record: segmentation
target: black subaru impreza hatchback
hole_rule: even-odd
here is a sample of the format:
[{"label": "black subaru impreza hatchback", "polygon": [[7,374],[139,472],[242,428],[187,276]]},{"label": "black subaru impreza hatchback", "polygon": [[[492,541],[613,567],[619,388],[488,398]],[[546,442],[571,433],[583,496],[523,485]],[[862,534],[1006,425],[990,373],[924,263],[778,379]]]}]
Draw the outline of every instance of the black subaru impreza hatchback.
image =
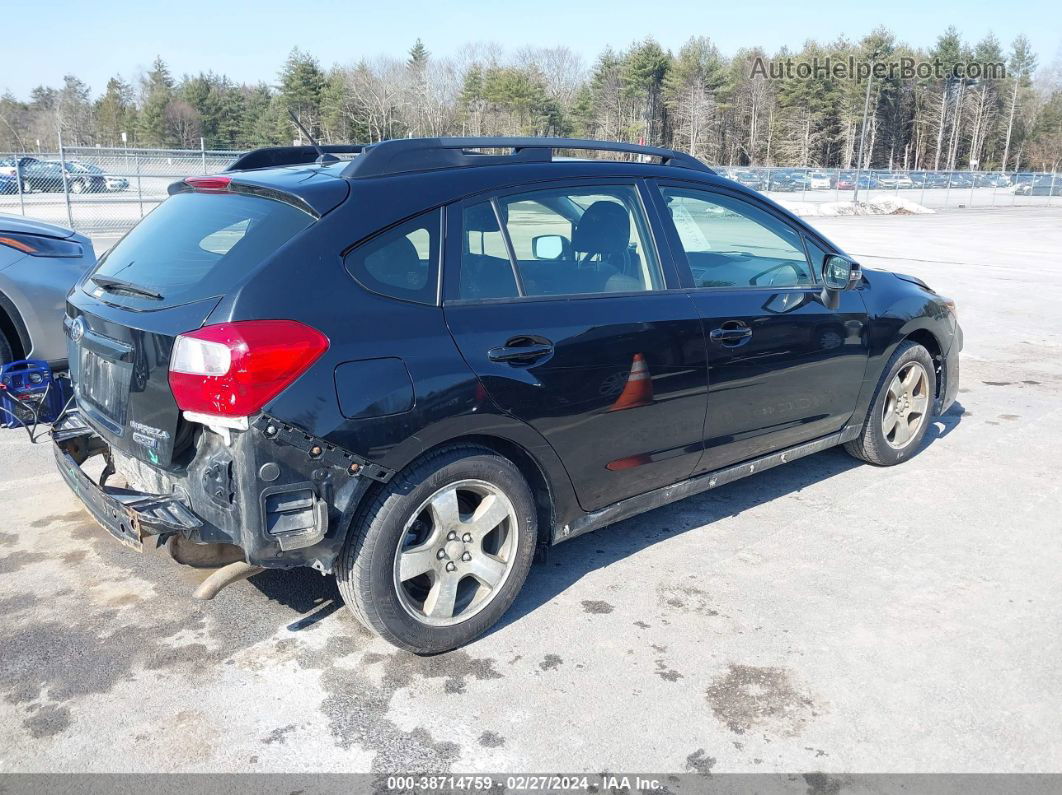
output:
[{"label": "black subaru impreza hatchback", "polygon": [[[635,514],[838,444],[871,464],[893,465],[916,453],[932,418],[955,400],[961,339],[953,303],[911,276],[867,271],[791,213],[680,152],[626,144],[566,139],[404,139],[365,146],[289,147],[251,151],[221,175],[189,178],[170,187],[170,197],[121,240],[69,295],[66,322],[77,407],[54,431],[56,460],[66,480],[104,529],[132,547],[165,543],[178,562],[217,568],[196,592],[201,598],[264,567],[308,566],[336,576],[346,604],[365,625],[395,645],[423,654],[449,650],[487,631],[513,602],[538,550]],[[578,159],[572,152],[616,152],[622,159]],[[101,455],[103,473],[90,477],[83,465]]]}]

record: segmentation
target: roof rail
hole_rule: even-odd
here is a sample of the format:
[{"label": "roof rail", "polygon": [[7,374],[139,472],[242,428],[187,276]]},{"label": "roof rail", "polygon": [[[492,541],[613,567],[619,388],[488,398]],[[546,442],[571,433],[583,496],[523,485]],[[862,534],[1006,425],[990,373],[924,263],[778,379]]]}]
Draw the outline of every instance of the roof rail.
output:
[{"label": "roof rail", "polygon": [[[622,152],[659,158],[663,165],[682,167],[714,174],[707,165],[688,154],[669,149],[619,142],[566,138],[534,137],[453,137],[449,138],[420,138],[387,140],[360,148],[360,155],[349,162],[343,170],[343,176],[355,178],[374,177],[448,168],[551,161],[555,149]],[[474,151],[483,149],[511,149],[513,153],[505,155],[489,155]],[[313,158],[309,156],[305,162],[312,162]]]},{"label": "roof rail", "polygon": [[[315,163],[320,153],[312,146],[278,146],[255,149],[242,155],[224,170],[228,171],[247,170],[274,167]],[[365,149],[365,145],[349,144],[321,145],[323,152],[338,154],[359,154]]]}]

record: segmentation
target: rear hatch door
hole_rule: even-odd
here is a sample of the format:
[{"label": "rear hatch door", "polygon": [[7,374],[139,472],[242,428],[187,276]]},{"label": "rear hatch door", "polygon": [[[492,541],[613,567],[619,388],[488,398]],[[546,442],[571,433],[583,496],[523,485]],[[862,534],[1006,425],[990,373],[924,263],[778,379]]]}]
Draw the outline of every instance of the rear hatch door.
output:
[{"label": "rear hatch door", "polygon": [[191,435],[170,390],[167,371],[176,335],[200,328],[228,292],[232,292],[266,261],[317,220],[315,214],[295,204],[244,192],[180,192],[159,206],[102,258],[98,267],[70,293],[66,323],[69,357],[77,401],[86,420],[115,448],[160,466],[181,465],[180,457],[189,449]]}]

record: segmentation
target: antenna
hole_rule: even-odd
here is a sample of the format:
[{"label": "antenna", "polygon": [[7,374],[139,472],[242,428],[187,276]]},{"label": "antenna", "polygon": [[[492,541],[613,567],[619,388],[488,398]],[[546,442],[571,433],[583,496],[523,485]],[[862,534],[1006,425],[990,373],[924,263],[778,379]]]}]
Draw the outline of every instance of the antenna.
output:
[{"label": "antenna", "polygon": [[326,153],[310,133],[303,125],[291,109],[288,109],[288,113],[293,122],[306,137],[314,148],[318,152],[317,163],[322,164],[339,162],[339,158],[334,155]]}]

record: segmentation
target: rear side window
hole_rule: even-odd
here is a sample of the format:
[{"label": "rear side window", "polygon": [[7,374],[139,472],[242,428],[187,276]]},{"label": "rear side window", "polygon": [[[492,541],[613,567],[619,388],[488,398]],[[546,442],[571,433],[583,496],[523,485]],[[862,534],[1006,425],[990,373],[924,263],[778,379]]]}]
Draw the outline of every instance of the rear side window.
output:
[{"label": "rear side window", "polygon": [[507,196],[467,207],[463,213],[462,252],[458,298],[465,300],[639,292],[663,289],[663,279],[635,187],[620,184],[543,190]]},{"label": "rear side window", "polygon": [[368,290],[393,298],[434,305],[437,297],[437,266],[439,255],[441,220],[441,210],[433,210],[396,226],[359,245],[347,254],[344,261],[348,272]]},{"label": "rear side window", "polygon": [[241,281],[247,274],[315,220],[310,214],[284,203],[259,197],[230,193],[217,194],[179,193],[165,201],[127,234],[102,260],[94,275],[107,276],[156,291],[163,296],[162,301],[122,296],[121,301],[150,304],[152,308],[179,304],[225,293]]}]

